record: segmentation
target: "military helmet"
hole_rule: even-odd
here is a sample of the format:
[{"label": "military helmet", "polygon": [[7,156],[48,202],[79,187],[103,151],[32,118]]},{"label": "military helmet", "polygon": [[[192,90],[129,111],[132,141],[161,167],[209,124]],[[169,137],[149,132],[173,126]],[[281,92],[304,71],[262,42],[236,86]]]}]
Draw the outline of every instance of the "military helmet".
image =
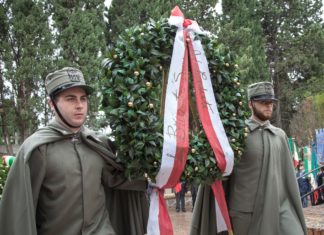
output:
[{"label": "military helmet", "polygon": [[75,68],[71,67],[65,67],[65,68],[55,71],[54,72],[47,75],[45,80],[45,84],[48,95],[54,97],[59,93],[67,89],[74,87],[80,87],[84,89],[88,95],[92,93],[94,89],[86,84],[83,75],[81,71]]},{"label": "military helmet", "polygon": [[248,99],[250,100],[254,100],[258,101],[260,100],[264,100],[279,101],[275,98],[273,86],[271,82],[257,82],[259,83],[255,83],[248,86]]}]

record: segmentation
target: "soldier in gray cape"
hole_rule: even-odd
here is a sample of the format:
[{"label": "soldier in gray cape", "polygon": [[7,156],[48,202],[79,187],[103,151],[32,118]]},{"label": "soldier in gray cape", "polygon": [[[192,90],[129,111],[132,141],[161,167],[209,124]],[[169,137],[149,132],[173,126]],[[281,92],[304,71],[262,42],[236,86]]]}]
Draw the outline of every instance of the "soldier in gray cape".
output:
[{"label": "soldier in gray cape", "polygon": [[[230,217],[234,235],[302,235],[307,233],[296,179],[294,171],[292,155],[289,150],[287,136],[283,130],[270,124],[274,104],[277,100],[274,95],[273,85],[269,82],[261,82],[250,85],[248,89],[249,107],[252,113],[251,117],[245,122],[249,132],[246,141],[245,149],[239,164],[235,166],[228,182],[228,204]],[[209,186],[204,186],[200,187],[196,201],[190,235],[202,235],[217,234],[215,210],[213,196]]]},{"label": "soldier in gray cape", "polygon": [[49,74],[46,78],[45,84],[49,97],[49,104],[55,116],[48,126],[41,128],[24,141],[20,149],[8,176],[0,204],[0,234],[7,235],[71,235],[75,234],[91,235],[143,235],[146,231],[146,226],[148,215],[148,204],[146,193],[147,183],[145,179],[141,179],[130,181],[123,176],[123,167],[116,162],[117,158],[108,139],[88,129],[84,125],[88,109],[88,97],[94,90],[86,84],[82,72],[75,68],[67,67]]}]

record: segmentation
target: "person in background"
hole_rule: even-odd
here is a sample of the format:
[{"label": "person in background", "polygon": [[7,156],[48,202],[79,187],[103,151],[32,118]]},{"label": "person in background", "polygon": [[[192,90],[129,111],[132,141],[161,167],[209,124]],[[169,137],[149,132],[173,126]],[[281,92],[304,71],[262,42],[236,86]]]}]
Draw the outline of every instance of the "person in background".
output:
[{"label": "person in background", "polygon": [[319,194],[318,204],[320,204],[324,203],[324,184],[323,186],[324,182],[324,167],[323,165],[320,169],[320,172],[317,174],[316,179],[317,187],[321,189],[318,190]]},{"label": "person in background", "polygon": [[307,207],[308,205],[308,200],[309,196],[304,196],[308,193],[311,192],[311,186],[309,178],[305,175],[304,166],[303,162],[301,161],[300,161],[297,167],[296,177],[297,179],[300,195],[303,208]]},{"label": "person in background", "polygon": [[148,203],[146,195],[147,183],[146,179],[129,180],[124,177],[122,166],[118,164],[113,145],[107,138],[85,127],[85,123],[88,109],[88,97],[94,90],[86,84],[82,73],[78,68],[66,67],[49,74],[46,78],[45,84],[49,99],[49,104],[55,118],[45,127],[41,128],[24,141],[9,172],[0,204],[0,234],[21,235],[70,235],[74,234],[137,235],[146,233],[146,225],[148,217]]},{"label": "person in background", "polygon": [[[272,116],[274,105],[278,102],[275,97],[272,83],[268,82],[259,82],[248,86],[248,103],[252,114],[249,119],[245,121],[248,134],[245,141],[245,147],[239,163],[235,165],[232,173],[229,178],[227,189],[228,205],[233,232],[236,235],[296,235],[307,234],[306,227],[293,164],[293,159],[290,152],[288,144],[288,138],[283,130],[270,124],[270,120]],[[198,193],[193,216],[190,235],[211,234],[217,234],[217,229],[214,200],[212,198],[212,191],[209,186],[200,187]]]},{"label": "person in background", "polygon": [[185,195],[187,191],[187,183],[185,182],[179,182],[174,189],[176,200],[176,212],[180,212],[180,209],[182,212],[186,212],[185,203]]}]

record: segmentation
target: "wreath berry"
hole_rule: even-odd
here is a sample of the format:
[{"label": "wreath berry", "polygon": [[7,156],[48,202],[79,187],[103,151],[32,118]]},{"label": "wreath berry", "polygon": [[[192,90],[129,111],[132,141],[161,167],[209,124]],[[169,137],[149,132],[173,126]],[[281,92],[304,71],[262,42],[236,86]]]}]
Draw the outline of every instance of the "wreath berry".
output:
[{"label": "wreath berry", "polygon": [[[116,46],[110,49],[104,62],[104,70],[105,74],[102,87],[103,97],[102,104],[111,129],[111,135],[118,150],[119,162],[124,165],[126,176],[133,179],[144,175],[154,180],[160,168],[163,140],[163,123],[164,95],[171,58],[176,28],[169,25],[167,19],[156,21],[152,20],[145,24],[128,29],[119,37]],[[234,165],[238,162],[243,151],[244,139],[246,134],[244,121],[247,117],[245,98],[245,92],[240,87],[238,66],[234,63],[234,55],[223,45],[218,43],[214,36],[199,35],[200,39],[204,48],[208,63],[214,91],[221,119],[235,156]],[[196,110],[192,84],[190,84],[191,94],[189,99],[190,109],[190,148],[185,169],[182,176],[189,182],[211,184],[216,179],[221,179],[221,174],[217,166],[213,152],[204,133]]]}]

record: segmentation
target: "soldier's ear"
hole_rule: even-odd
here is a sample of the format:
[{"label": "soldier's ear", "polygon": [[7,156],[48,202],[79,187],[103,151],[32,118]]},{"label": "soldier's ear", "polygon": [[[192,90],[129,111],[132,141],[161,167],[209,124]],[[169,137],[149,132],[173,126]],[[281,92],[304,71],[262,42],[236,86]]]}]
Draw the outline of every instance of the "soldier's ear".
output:
[{"label": "soldier's ear", "polygon": [[49,98],[48,97],[47,102],[52,112],[56,111],[55,110],[53,103],[53,101]]},{"label": "soldier's ear", "polygon": [[248,104],[249,108],[252,109],[252,101],[250,100],[249,99]]}]

